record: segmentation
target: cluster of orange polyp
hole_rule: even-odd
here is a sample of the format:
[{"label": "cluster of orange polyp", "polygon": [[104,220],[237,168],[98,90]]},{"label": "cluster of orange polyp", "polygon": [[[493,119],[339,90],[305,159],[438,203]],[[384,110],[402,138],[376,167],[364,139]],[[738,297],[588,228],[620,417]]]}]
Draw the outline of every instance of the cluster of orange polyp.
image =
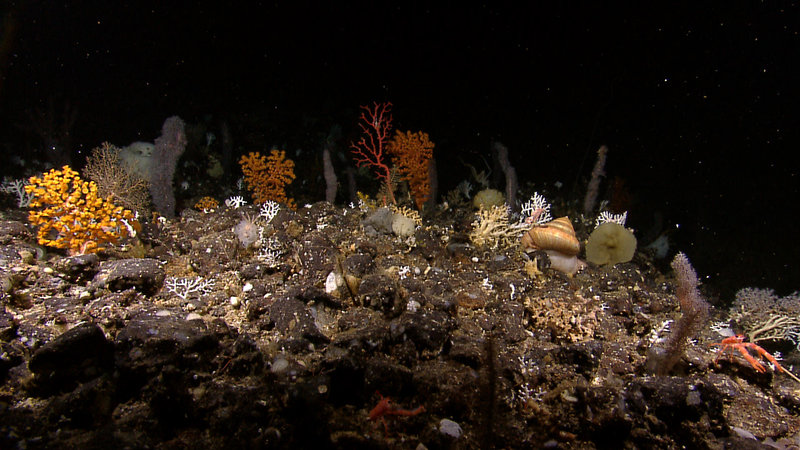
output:
[{"label": "cluster of orange polyp", "polygon": [[131,211],[114,205],[110,199],[104,199],[98,196],[96,183],[82,180],[77,173],[67,165],[60,170],[53,169],[39,177],[35,176],[30,178],[26,191],[33,194],[30,205],[29,222],[38,228],[37,235],[39,244],[68,250],[70,254],[78,254],[93,253],[104,249],[107,244],[115,244],[122,237],[126,237],[140,229],[140,225]]},{"label": "cluster of orange polyp", "polygon": [[242,156],[239,162],[242,168],[247,186],[252,191],[255,203],[263,203],[269,200],[285,204],[291,209],[295,208],[294,200],[287,197],[285,187],[295,179],[294,168],[294,161],[285,158],[285,151],[272,150],[268,157],[262,155],[258,152],[251,152],[247,155]]},{"label": "cluster of orange polyp", "polygon": [[428,134],[420,131],[415,133],[399,131],[388,144],[388,150],[392,156],[394,164],[409,183],[410,190],[418,209],[427,201],[430,193],[429,166],[434,145],[430,140]]},{"label": "cluster of orange polyp", "polygon": [[197,209],[206,213],[210,212],[218,208],[220,204],[212,197],[206,196],[201,198],[200,198],[194,206],[196,210]]}]

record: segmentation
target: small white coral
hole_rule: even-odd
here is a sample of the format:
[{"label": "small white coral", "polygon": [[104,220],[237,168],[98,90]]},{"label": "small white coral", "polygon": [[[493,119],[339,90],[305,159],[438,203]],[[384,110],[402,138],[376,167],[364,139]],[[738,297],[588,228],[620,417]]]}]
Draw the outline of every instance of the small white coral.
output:
[{"label": "small white coral", "polygon": [[0,187],[0,191],[15,195],[17,198],[17,206],[21,208],[28,207],[34,195],[33,191],[31,192],[25,192],[25,186],[29,183],[24,179],[10,180],[12,179],[5,179]]},{"label": "small white coral", "polygon": [[280,210],[280,206],[276,201],[268,200],[262,204],[259,216],[265,220],[265,223],[269,223],[277,214]]},{"label": "small white coral", "polygon": [[595,228],[605,223],[616,223],[624,227],[627,217],[627,211],[620,214],[614,214],[607,211],[602,211],[596,219],[595,224]]},{"label": "small white coral", "polygon": [[210,294],[216,282],[212,279],[207,280],[199,276],[197,277],[178,278],[174,277],[166,278],[165,286],[170,292],[184,300],[194,297],[198,297],[202,295]]},{"label": "small white coral", "polygon": [[545,197],[535,192],[531,199],[521,205],[520,214],[524,223],[540,225],[548,222],[552,220],[550,213],[551,205],[546,201]]},{"label": "small white coral", "polygon": [[261,238],[263,244],[256,256],[257,258],[269,267],[274,267],[278,265],[280,256],[284,253],[283,247],[278,239],[273,236],[266,239]]},{"label": "small white coral", "polygon": [[237,209],[242,206],[248,203],[244,200],[242,196],[232,196],[225,200],[225,202],[226,206],[230,208]]}]

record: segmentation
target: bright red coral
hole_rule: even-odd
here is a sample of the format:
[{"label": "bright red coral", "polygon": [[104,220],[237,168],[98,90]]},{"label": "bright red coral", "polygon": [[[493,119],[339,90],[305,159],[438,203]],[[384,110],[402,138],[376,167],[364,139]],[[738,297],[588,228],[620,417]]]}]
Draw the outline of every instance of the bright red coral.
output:
[{"label": "bright red coral", "polygon": [[373,107],[361,106],[362,111],[359,126],[364,134],[360,140],[350,145],[358,168],[366,165],[372,167],[376,174],[377,178],[385,183],[388,199],[392,204],[396,203],[393,192],[390,169],[384,160],[384,150],[388,141],[390,132],[392,128],[391,102],[380,103],[374,102]]}]

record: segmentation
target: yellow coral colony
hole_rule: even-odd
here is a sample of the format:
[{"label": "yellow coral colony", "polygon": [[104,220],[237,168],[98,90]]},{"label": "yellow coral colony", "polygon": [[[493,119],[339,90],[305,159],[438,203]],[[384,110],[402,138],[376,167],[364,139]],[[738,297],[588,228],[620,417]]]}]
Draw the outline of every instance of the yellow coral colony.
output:
[{"label": "yellow coral colony", "polygon": [[96,183],[82,180],[75,171],[66,165],[60,170],[52,169],[41,177],[34,176],[29,179],[30,184],[24,189],[33,195],[30,205],[29,222],[38,228],[37,235],[39,244],[68,250],[71,255],[97,252],[104,249],[106,244],[117,242],[119,238],[134,235],[141,228],[132,211],[114,205],[110,198],[104,199],[98,196]]},{"label": "yellow coral colony", "polygon": [[241,157],[240,162],[248,188],[253,192],[255,202],[263,203],[269,200],[285,204],[293,210],[296,206],[293,199],[287,198],[285,187],[295,179],[294,168],[294,161],[285,158],[285,151],[272,150],[270,156],[266,157],[257,152],[251,152],[247,155]]}]

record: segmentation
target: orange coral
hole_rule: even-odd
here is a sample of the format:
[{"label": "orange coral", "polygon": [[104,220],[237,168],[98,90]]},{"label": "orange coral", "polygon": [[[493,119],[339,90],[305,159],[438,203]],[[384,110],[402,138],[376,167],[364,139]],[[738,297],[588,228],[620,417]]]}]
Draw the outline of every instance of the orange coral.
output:
[{"label": "orange coral", "polygon": [[24,188],[33,195],[30,205],[29,222],[38,227],[37,236],[39,244],[67,249],[71,255],[93,253],[104,249],[105,244],[116,243],[119,238],[135,235],[141,228],[132,211],[114,205],[109,198],[104,199],[98,196],[96,183],[82,180],[75,171],[65,165],[61,170],[52,169],[41,177],[34,176],[29,179],[30,184]]},{"label": "orange coral", "polygon": [[204,213],[208,213],[218,208],[219,204],[213,197],[205,196],[198,200],[198,202],[193,206],[197,209],[204,212]]},{"label": "orange coral", "polygon": [[422,208],[423,204],[427,201],[430,194],[429,165],[434,145],[429,139],[428,134],[420,131],[415,133],[398,131],[388,145],[388,150],[392,157],[394,164],[409,183],[411,191],[418,209]]},{"label": "orange coral", "polygon": [[285,187],[295,179],[294,168],[294,161],[285,158],[285,151],[273,150],[267,158],[258,152],[251,152],[241,158],[239,162],[242,168],[248,188],[253,192],[255,202],[263,203],[269,200],[285,204],[293,210],[296,206],[293,199],[287,198]]}]

